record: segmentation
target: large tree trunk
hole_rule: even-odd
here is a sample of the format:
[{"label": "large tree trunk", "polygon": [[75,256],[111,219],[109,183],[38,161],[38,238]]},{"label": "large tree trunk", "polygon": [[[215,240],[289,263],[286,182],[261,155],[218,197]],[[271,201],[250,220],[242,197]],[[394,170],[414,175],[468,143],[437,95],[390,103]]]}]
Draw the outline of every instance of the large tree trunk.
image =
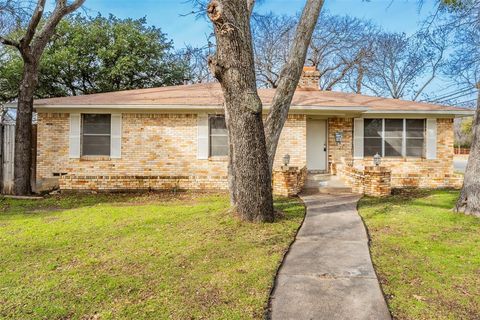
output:
[{"label": "large tree trunk", "polygon": [[465,174],[463,186],[458,200],[456,206],[456,211],[479,216],[480,216],[480,84],[477,89],[479,89],[477,101],[477,108],[472,128],[473,132],[473,138]]},{"label": "large tree trunk", "polygon": [[37,62],[25,62],[24,65],[23,75],[19,91],[17,113],[16,117],[15,138],[14,167],[14,193],[17,195],[26,195],[30,194],[32,190],[31,185],[32,151],[32,123],[33,103],[34,93],[37,83]]},{"label": "large tree trunk", "polygon": [[253,221],[272,222],[274,218],[271,178],[268,161],[266,154],[266,146],[262,116],[262,104],[257,93],[250,25],[250,12],[246,0],[212,0],[208,7],[208,15],[213,23],[217,42],[217,51],[215,57],[210,58],[209,64],[212,71],[221,84],[225,100],[226,122],[229,133],[230,153],[230,162],[229,169],[231,189],[236,212],[244,220]]}]

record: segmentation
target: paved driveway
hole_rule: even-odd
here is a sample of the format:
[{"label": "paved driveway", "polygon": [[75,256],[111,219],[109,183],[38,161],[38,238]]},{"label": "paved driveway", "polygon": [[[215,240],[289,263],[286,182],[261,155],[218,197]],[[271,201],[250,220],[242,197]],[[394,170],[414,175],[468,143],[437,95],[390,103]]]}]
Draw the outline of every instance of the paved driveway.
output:
[{"label": "paved driveway", "polygon": [[297,320],[310,319],[386,320],[391,318],[370,258],[367,233],[356,208],[360,196],[351,194],[317,194],[315,195],[301,196],[307,207],[307,216],[278,274],[271,302],[271,316],[273,320],[293,319]]}]

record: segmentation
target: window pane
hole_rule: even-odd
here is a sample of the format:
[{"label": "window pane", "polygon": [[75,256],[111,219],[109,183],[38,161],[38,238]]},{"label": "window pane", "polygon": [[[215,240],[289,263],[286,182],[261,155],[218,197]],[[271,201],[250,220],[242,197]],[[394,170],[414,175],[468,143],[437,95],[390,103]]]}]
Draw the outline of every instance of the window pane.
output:
[{"label": "window pane", "polygon": [[385,137],[402,137],[403,135],[403,119],[385,119]]},{"label": "window pane", "polygon": [[212,136],[211,139],[211,156],[223,156],[228,155],[228,137],[224,136]]},{"label": "window pane", "polygon": [[364,156],[373,156],[377,153],[382,154],[382,139],[380,138],[364,138]]},{"label": "window pane", "polygon": [[406,122],[406,134],[407,138],[410,137],[424,137],[425,127],[425,121],[422,119],[407,119]]},{"label": "window pane", "polygon": [[372,138],[375,137],[379,138],[381,137],[382,129],[382,119],[365,119],[364,122],[364,137],[368,137]]},{"label": "window pane", "polygon": [[396,157],[402,156],[402,152],[403,138],[401,137],[399,138],[385,138],[385,156]]},{"label": "window pane", "polygon": [[110,155],[110,136],[94,136],[84,135],[83,138],[82,155],[106,155],[106,156]]},{"label": "window pane", "polygon": [[224,156],[228,155],[228,146],[212,146],[211,149],[211,156]]},{"label": "window pane", "polygon": [[211,138],[211,142],[212,146],[228,146],[228,137],[226,136],[212,136]]},{"label": "window pane", "polygon": [[107,114],[83,114],[83,134],[110,134],[111,126],[111,115]]},{"label": "window pane", "polygon": [[227,131],[225,119],[223,116],[215,116],[210,118],[210,126],[211,134],[214,135],[220,134],[225,135],[227,134]]},{"label": "window pane", "polygon": [[406,119],[406,135],[407,139],[406,140],[407,144],[406,149],[406,156],[413,157],[420,157],[424,156],[425,126],[425,119]]},{"label": "window pane", "polygon": [[407,138],[407,144],[406,155],[410,157],[422,157],[424,154],[424,139],[420,138]]},{"label": "window pane", "polygon": [[228,137],[226,125],[224,116],[211,116],[209,120],[210,124],[210,156],[224,156],[228,155]]}]

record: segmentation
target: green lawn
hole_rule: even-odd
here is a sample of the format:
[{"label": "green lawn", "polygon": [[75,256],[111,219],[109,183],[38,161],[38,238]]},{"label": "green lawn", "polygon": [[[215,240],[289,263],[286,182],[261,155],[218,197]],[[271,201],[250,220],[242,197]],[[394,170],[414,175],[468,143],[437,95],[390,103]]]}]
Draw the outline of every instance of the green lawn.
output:
[{"label": "green lawn", "polygon": [[394,196],[384,199],[364,198],[360,203],[360,213],[366,224],[371,237],[371,248],[374,265],[379,276],[391,310],[396,319],[480,319],[480,219],[455,213],[451,210],[458,196],[458,191],[419,191]]},{"label": "green lawn", "polygon": [[203,195],[181,194],[174,197],[163,194],[151,194],[144,196],[122,195],[87,195],[57,196],[42,200],[23,201],[0,198],[0,319],[243,319],[262,319],[276,270],[283,255],[293,238],[304,216],[304,207],[296,199],[278,199],[275,206],[285,214],[274,224],[252,224],[241,222],[228,213],[228,198],[223,195]]}]

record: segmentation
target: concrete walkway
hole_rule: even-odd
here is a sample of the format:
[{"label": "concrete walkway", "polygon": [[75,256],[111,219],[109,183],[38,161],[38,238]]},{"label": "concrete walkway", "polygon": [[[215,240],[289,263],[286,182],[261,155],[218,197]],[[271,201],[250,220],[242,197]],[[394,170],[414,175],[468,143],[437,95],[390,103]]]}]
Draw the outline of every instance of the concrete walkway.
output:
[{"label": "concrete walkway", "polygon": [[356,206],[360,196],[351,194],[317,194],[301,196],[307,207],[306,218],[279,272],[271,302],[271,316],[273,320],[282,319],[326,319],[330,320],[341,319],[353,320],[357,319],[382,320],[391,318],[370,259],[367,234],[363,223],[356,210]]}]

